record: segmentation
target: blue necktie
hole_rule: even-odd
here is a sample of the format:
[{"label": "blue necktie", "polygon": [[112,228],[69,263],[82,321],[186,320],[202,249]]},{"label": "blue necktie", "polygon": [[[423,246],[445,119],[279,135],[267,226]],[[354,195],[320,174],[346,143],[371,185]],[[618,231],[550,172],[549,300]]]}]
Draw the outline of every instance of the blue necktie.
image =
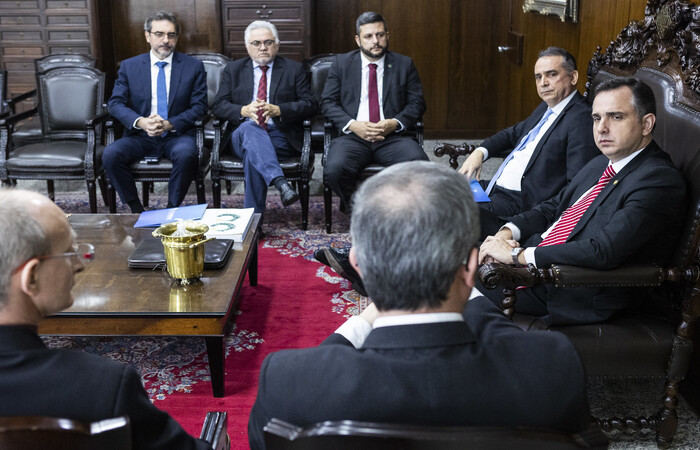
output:
[{"label": "blue necktie", "polygon": [[165,73],[164,68],[168,63],[164,61],[156,62],[156,64],[159,68],[159,71],[157,77],[157,112],[160,117],[164,119],[168,119],[168,114],[167,95]]},{"label": "blue necktie", "polygon": [[545,124],[550,116],[553,112],[552,108],[547,108],[546,112],[540,120],[521,141],[511,153],[506,158],[500,166],[495,174],[490,181],[485,192],[489,196],[502,172],[505,167],[513,158],[516,153],[517,152],[523,149],[531,142],[535,139],[543,125]]}]

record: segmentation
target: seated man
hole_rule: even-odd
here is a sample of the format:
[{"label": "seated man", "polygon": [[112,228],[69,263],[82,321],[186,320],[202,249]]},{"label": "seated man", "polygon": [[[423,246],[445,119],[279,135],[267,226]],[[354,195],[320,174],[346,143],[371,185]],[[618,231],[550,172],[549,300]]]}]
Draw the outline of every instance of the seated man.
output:
[{"label": "seated man", "polygon": [[[665,266],[679,237],[685,212],[685,185],[682,174],[674,167],[668,155],[654,142],[652,134],[655,124],[655,95],[647,84],[633,78],[609,79],[596,87],[592,106],[593,132],[597,146],[603,154],[589,162],[558,195],[526,212],[517,215],[496,234],[487,238],[481,246],[479,262],[497,261],[501,263],[547,267],[553,264],[572,265],[602,270],[611,269],[626,263],[654,263]],[[640,299],[623,288],[561,288],[538,286],[532,289],[520,289],[517,294],[516,311],[541,316],[541,326],[547,327],[553,324],[592,323],[607,320],[618,310],[631,306]],[[500,290],[480,290],[498,304],[502,298]]]},{"label": "seated man", "polygon": [[[251,412],[248,430],[251,449],[264,449],[263,428],[273,416],[301,427],[327,420],[353,420],[423,425],[482,426],[501,425],[545,427],[572,433],[587,428],[589,420],[583,369],[574,347],[565,336],[555,332],[523,332],[483,296],[468,301],[477,268],[478,211],[465,178],[453,170],[430,162],[409,162],[391,166],[362,184],[355,197],[351,225],[352,245],[350,261],[361,274],[373,302],[360,316],[352,317],[317,348],[282,351],[268,355],[261,368],[257,398]],[[461,223],[462,227],[445,227],[444,223]],[[518,383],[513,383],[514,371],[518,373]]]},{"label": "seated man", "polygon": [[243,160],[245,176],[244,207],[254,207],[256,213],[264,213],[266,206],[267,186],[275,186],[280,192],[282,204],[287,207],[300,198],[285,178],[278,159],[300,155],[303,138],[302,121],[316,114],[316,104],[302,64],[277,55],[279,48],[279,36],[274,24],[264,21],[254,21],[245,30],[245,44],[249,57],[229,62],[222,75],[220,87],[214,102],[213,111],[220,119],[230,121],[238,126],[231,136],[232,148],[236,155]]},{"label": "seated man", "polygon": [[45,416],[67,418],[82,421],[97,421],[127,414],[131,422],[133,449],[212,449],[207,443],[189,435],[169,416],[151,403],[136,371],[129,366],[80,351],[48,349],[36,333],[41,319],[70,307],[74,301],[71,292],[75,275],[93,255],[91,247],[79,250],[75,242],[75,234],[62,211],[48,198],[33,192],[0,188],[0,226],[3,244],[0,248],[0,371],[2,378],[0,385],[0,416]]},{"label": "seated man", "polygon": [[489,183],[481,182],[491,201],[480,203],[481,240],[497,232],[509,217],[532,208],[555,195],[570,182],[586,163],[599,154],[591,130],[591,109],[586,99],[575,89],[578,78],[575,58],[565,50],[554,46],[541,51],[534,67],[534,77],[538,93],[543,101],[527,119],[503,130],[485,140],[466,160],[460,169],[461,173],[478,180],[481,172],[483,161],[490,157],[506,158]]},{"label": "seated man", "polygon": [[[202,118],[207,112],[207,95],[206,74],[202,62],[195,58],[174,51],[180,31],[180,27],[175,16],[167,11],[159,11],[144,22],[145,37],[151,48],[150,52],[122,61],[112,95],[108,103],[110,113],[124,125],[125,135],[104,149],[103,163],[109,179],[119,195],[122,202],[129,205],[132,213],[141,213],[144,209],[138,195],[133,176],[130,171],[131,164],[147,157],[166,157],[173,163],[168,189],[168,207],[176,207],[181,204],[196,173],[198,158],[195,142],[195,121]],[[144,80],[151,85],[144,86]]]}]

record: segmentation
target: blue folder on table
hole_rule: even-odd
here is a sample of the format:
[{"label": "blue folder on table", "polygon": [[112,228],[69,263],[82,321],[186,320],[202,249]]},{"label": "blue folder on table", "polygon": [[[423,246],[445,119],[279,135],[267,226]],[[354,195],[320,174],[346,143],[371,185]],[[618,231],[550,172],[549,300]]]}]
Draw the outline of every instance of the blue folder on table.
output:
[{"label": "blue folder on table", "polygon": [[203,204],[189,206],[161,209],[142,212],[134,226],[135,228],[144,227],[158,227],[163,224],[173,222],[179,219],[188,220],[196,220],[201,219],[207,207],[207,203]]},{"label": "blue folder on table", "polygon": [[470,181],[470,186],[475,202],[491,202],[487,194],[486,194],[479,181],[475,180]]}]

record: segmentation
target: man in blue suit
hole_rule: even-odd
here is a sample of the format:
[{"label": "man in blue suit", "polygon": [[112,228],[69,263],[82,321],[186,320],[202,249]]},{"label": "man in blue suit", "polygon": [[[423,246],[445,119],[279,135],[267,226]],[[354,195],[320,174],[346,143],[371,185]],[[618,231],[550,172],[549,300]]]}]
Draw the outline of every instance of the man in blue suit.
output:
[{"label": "man in blue suit", "polygon": [[279,40],[277,29],[272,23],[264,21],[253,21],[244,32],[245,45],[249,56],[229,63],[222,74],[220,86],[212,108],[216,116],[238,125],[231,137],[232,148],[235,154],[243,160],[245,176],[244,207],[254,207],[255,212],[261,213],[265,211],[268,186],[274,186],[279,190],[283,206],[288,206],[300,199],[284,176],[279,160],[300,154],[303,140],[302,120],[312,117],[316,111],[316,104],[303,67],[300,63],[278,56]]},{"label": "man in blue suit", "polygon": [[125,135],[104,149],[103,162],[109,179],[119,194],[122,202],[128,204],[133,213],[141,213],[144,209],[138,196],[130,165],[149,156],[156,157],[166,156],[173,163],[169,185],[168,207],[177,207],[182,202],[195,175],[198,159],[195,143],[194,122],[205,115],[207,110],[207,95],[206,74],[202,62],[185,54],[174,51],[180,31],[180,27],[175,16],[167,11],[159,11],[144,22],[145,37],[151,48],[150,52],[123,61],[108,105],[111,114],[125,126]]}]

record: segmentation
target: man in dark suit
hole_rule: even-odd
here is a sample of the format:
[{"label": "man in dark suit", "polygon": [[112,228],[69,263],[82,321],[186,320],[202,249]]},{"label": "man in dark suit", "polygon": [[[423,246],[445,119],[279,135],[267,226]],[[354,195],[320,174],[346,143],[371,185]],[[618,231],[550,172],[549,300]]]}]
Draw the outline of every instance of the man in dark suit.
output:
[{"label": "man in dark suit", "polygon": [[428,159],[422,148],[415,140],[402,135],[408,129],[413,128],[426,109],[421,83],[416,68],[409,57],[388,51],[389,34],[382,16],[372,12],[365,12],[357,18],[355,40],[359,49],[336,57],[329,71],[321,101],[323,114],[331,121],[341,136],[333,139],[324,170],[326,180],[331,188],[348,207],[357,185],[357,175],[372,162],[387,166],[400,162]]},{"label": "man in dark suit", "polygon": [[[605,81],[596,88],[592,109],[593,131],[597,146],[603,154],[590,161],[558,195],[511,219],[499,232],[485,240],[481,247],[480,262],[496,261],[508,264],[533,264],[538,267],[546,267],[556,263],[605,270],[631,262],[666,264],[680,234],[685,210],[685,185],[682,175],[673,165],[669,157],[653,140],[652,131],[655,124],[655,101],[653,91],[643,82],[630,77]],[[639,297],[622,288],[594,288],[586,289],[539,287],[519,290],[516,311],[542,316],[541,325],[600,322],[607,319],[616,311],[633,305],[633,301]],[[496,302],[500,302],[500,292],[482,290]]]},{"label": "man in dark suit", "polygon": [[316,105],[303,66],[299,63],[277,55],[279,48],[279,39],[277,29],[272,23],[264,21],[254,21],[245,30],[245,43],[249,57],[230,62],[225,69],[221,79],[221,84],[213,105],[213,112],[220,118],[238,125],[231,137],[233,152],[243,160],[245,176],[245,207],[254,207],[257,213],[265,212],[267,188],[273,185],[279,190],[283,205],[287,206],[297,201],[300,195],[292,189],[284,175],[278,160],[298,155],[301,151],[303,137],[302,122],[316,113]]},{"label": "man in dark suit", "polygon": [[[424,425],[525,426],[546,427],[574,433],[587,427],[590,419],[586,400],[584,371],[574,348],[565,336],[555,332],[523,332],[483,296],[468,301],[477,268],[478,210],[470,195],[468,183],[457,172],[437,164],[417,161],[393,165],[362,184],[355,197],[351,223],[352,247],[349,260],[362,276],[373,303],[359,315],[351,318],[317,348],[286,350],[268,355],[261,368],[258,395],[250,415],[248,431],[251,449],[264,449],[263,428],[272,417],[303,427],[326,420],[353,420]],[[444,223],[461,223],[464,227],[446,227]],[[518,383],[513,382],[514,369],[519,375]]]},{"label": "man in dark suit", "polygon": [[586,163],[599,154],[591,132],[591,110],[587,100],[575,90],[578,77],[575,58],[565,49],[550,47],[540,52],[534,67],[534,77],[538,93],[543,101],[527,119],[503,130],[485,140],[465,161],[459,172],[479,180],[483,161],[491,157],[506,158],[490,183],[482,182],[491,201],[479,203],[482,239],[497,232],[509,217],[531,208],[555,195],[568,184]]},{"label": "man in dark suit", "polygon": [[37,334],[38,323],[46,316],[57,313],[71,306],[73,302],[71,291],[75,275],[94,257],[94,249],[88,244],[75,245],[75,234],[62,211],[48,198],[30,191],[1,189],[0,194],[0,227],[4,244],[0,248],[0,371],[2,378],[0,385],[0,416],[45,416],[67,418],[82,421],[97,421],[127,414],[131,422],[133,449],[211,449],[208,444],[189,435],[170,417],[151,403],[135,370],[129,366],[80,351],[48,349]]},{"label": "man in dark suit", "polygon": [[205,115],[207,108],[207,95],[206,74],[202,62],[187,55],[174,51],[180,31],[180,27],[175,16],[167,11],[160,11],[145,21],[144,27],[146,40],[151,48],[151,52],[122,61],[109,104],[110,113],[122,123],[125,129],[125,135],[104,149],[103,161],[107,175],[124,203],[128,204],[134,214],[143,210],[130,169],[130,164],[148,157],[166,157],[173,163],[169,184],[168,207],[177,207],[182,202],[195,175],[198,161],[195,139],[194,122]]}]

